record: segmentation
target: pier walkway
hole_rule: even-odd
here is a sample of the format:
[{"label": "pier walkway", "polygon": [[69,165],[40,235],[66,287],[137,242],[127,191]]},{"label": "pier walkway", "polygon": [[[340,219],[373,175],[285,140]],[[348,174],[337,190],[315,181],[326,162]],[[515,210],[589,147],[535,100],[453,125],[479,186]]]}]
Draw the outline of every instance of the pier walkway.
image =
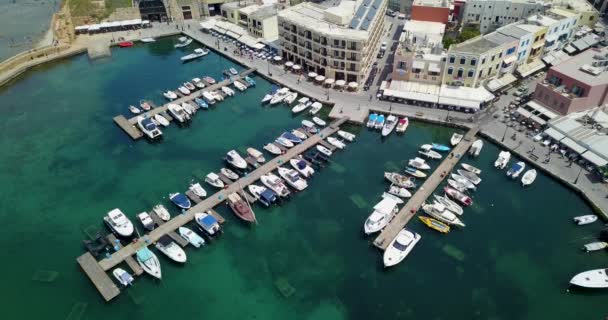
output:
[{"label": "pier walkway", "polygon": [[388,225],[374,241],[374,245],[380,249],[384,250],[417,212],[428,198],[431,195],[459,161],[466,153],[474,141],[475,136],[479,130],[478,126],[472,128],[467,132],[462,140],[451,152],[454,156],[446,158],[426,180],[415,194],[409,200]]},{"label": "pier walkway", "polygon": [[108,258],[100,261],[99,265],[102,270],[108,271],[136,253],[136,251],[155,242],[160,238],[193,220],[195,213],[206,212],[226,200],[228,195],[239,191],[252,183],[256,182],[261,176],[274,170],[278,167],[286,163],[292,158],[319,144],[326,137],[338,131],[340,126],[348,120],[348,118],[341,118],[331,123],[318,134],[312,136],[287,151],[283,154],[272,159],[261,166],[233,183],[225,188],[211,195],[182,214],[176,216],[165,223],[159,226],[148,234],[127,245],[118,251],[114,253]]}]

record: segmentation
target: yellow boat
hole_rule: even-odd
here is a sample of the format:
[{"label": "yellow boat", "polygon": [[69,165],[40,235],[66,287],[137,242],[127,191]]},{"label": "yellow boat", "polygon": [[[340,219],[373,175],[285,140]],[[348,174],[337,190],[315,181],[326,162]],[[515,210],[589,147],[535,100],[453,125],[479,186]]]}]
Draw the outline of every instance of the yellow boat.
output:
[{"label": "yellow boat", "polygon": [[430,228],[443,233],[447,233],[450,231],[450,227],[442,222],[438,220],[429,217],[423,216],[419,216],[419,218],[424,224]]}]

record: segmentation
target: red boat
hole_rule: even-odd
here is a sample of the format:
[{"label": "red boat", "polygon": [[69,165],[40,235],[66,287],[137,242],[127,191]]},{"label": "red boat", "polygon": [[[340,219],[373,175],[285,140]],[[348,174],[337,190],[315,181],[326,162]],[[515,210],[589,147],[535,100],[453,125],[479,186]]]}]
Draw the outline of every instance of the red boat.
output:
[{"label": "red boat", "polygon": [[133,46],[133,42],[129,41],[122,41],[124,42],[119,42],[118,46],[123,48],[125,47],[129,47]]},{"label": "red boat", "polygon": [[251,208],[246,201],[241,198],[238,194],[234,193],[228,196],[228,204],[237,217],[247,222],[255,222],[255,216]]},{"label": "red boat", "polygon": [[453,199],[458,201],[459,202],[463,205],[468,206],[472,205],[473,201],[470,197],[457,190],[447,186],[444,189],[445,193]]}]

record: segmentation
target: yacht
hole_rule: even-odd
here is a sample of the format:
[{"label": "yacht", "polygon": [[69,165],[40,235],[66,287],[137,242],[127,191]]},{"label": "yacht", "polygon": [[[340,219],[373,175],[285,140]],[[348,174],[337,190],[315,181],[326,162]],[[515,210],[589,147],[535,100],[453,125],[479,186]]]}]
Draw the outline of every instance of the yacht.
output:
[{"label": "yacht", "polygon": [[457,133],[453,133],[452,137],[451,135],[450,144],[453,146],[455,146],[462,141],[462,140],[464,136],[461,134]]},{"label": "yacht", "polygon": [[227,196],[227,201],[228,205],[232,210],[235,215],[242,220],[250,223],[255,221],[255,215],[252,209],[246,201],[241,198],[237,193],[233,193]]},{"label": "yacht", "polygon": [[274,105],[279,103],[283,101],[287,96],[290,92],[288,88],[283,88],[276,91],[276,92],[271,99],[269,103],[271,104],[269,105]]},{"label": "yacht", "polygon": [[374,128],[376,120],[377,120],[379,114],[373,113],[369,115],[367,123],[367,127],[370,128]]},{"label": "yacht", "polygon": [[573,285],[585,288],[597,289],[602,288],[608,288],[608,269],[599,269],[591,270],[580,273],[576,275],[570,280],[570,284]]},{"label": "yacht", "polygon": [[508,170],[506,175],[511,178],[516,179],[525,169],[526,164],[522,161],[520,161],[516,163]]},{"label": "yacht", "polygon": [[579,225],[583,225],[590,224],[598,220],[598,217],[595,215],[589,214],[591,215],[587,215],[579,216],[573,218],[574,222],[578,224]]},{"label": "yacht", "polygon": [[185,251],[168,236],[164,235],[164,236],[160,237],[156,243],[155,247],[169,258],[174,261],[180,263],[186,263],[187,257]]},{"label": "yacht", "polygon": [[537,176],[537,172],[535,169],[531,169],[527,171],[526,172],[522,177],[521,182],[523,187],[527,186],[533,183],[535,180]]},{"label": "yacht", "polygon": [[464,177],[472,183],[476,185],[480,183],[482,180],[481,178],[476,175],[476,174],[466,170],[458,169],[457,170],[458,174]]},{"label": "yacht", "polygon": [[158,217],[164,221],[169,221],[171,217],[169,211],[161,204],[157,204],[159,205],[154,206],[152,210]]},{"label": "yacht", "polygon": [[186,112],[180,105],[174,104],[169,104],[167,108],[172,117],[178,121],[180,123],[186,123],[190,118],[190,117]]},{"label": "yacht", "polygon": [[390,221],[399,209],[397,205],[400,203],[393,198],[389,197],[385,197],[378,203],[374,206],[374,210],[369,216],[366,220],[364,224],[364,233],[368,235],[379,231],[383,229]]},{"label": "yacht", "polygon": [[506,151],[501,151],[497,159],[494,164],[495,168],[501,169],[501,170],[505,168],[510,159],[511,156],[510,152]]},{"label": "yacht", "polygon": [[142,212],[137,215],[137,216],[140,221],[142,225],[146,230],[151,231],[155,228],[155,223],[147,212]]},{"label": "yacht", "polygon": [[478,175],[481,174],[481,169],[479,169],[471,165],[465,163],[461,163],[461,166],[466,170],[473,173]]},{"label": "yacht", "polygon": [[268,207],[277,201],[277,197],[275,193],[271,190],[263,186],[261,186],[254,184],[249,184],[248,187],[249,192],[261,203],[265,206]]},{"label": "yacht", "polygon": [[250,147],[246,149],[247,153],[247,154],[256,160],[256,162],[257,162],[261,164],[266,162],[266,160],[261,152],[256,149]]},{"label": "yacht", "polygon": [[409,198],[412,196],[410,192],[405,188],[396,186],[390,186],[388,192],[390,194],[403,198]]},{"label": "yacht", "polygon": [[296,170],[280,167],[278,167],[278,172],[281,177],[285,181],[292,187],[297,190],[301,191],[307,188],[308,185],[306,180],[302,178]]},{"label": "yacht", "polygon": [[260,177],[260,181],[267,187],[273,191],[276,194],[282,197],[288,197],[290,194],[290,192],[281,179],[275,175],[271,173],[266,174],[268,175],[263,175]]},{"label": "yacht", "polygon": [[178,48],[185,47],[192,43],[193,40],[191,38],[185,37],[181,37],[179,38],[178,39],[178,43],[173,46],[176,48]]},{"label": "yacht", "polygon": [[413,181],[408,177],[392,172],[384,172],[384,177],[393,184],[397,186],[407,188],[411,188],[415,187],[415,185]]},{"label": "yacht", "polygon": [[339,136],[346,140],[350,142],[352,142],[354,141],[356,137],[354,134],[341,130],[340,129],[337,133]]},{"label": "yacht", "polygon": [[283,101],[287,104],[289,105],[293,103],[297,98],[298,96],[297,92],[291,92],[287,95],[286,95]]},{"label": "yacht", "polygon": [[240,156],[236,150],[230,150],[227,154],[225,160],[234,167],[238,169],[242,169],[243,170],[247,168],[247,162]]},{"label": "yacht", "polygon": [[405,118],[400,119],[395,130],[396,130],[397,133],[401,133],[405,132],[409,124],[409,120],[407,117],[403,117]]},{"label": "yacht", "polygon": [[311,177],[314,174],[315,170],[310,166],[308,164],[305,160],[301,159],[293,158],[289,161],[292,167],[296,170],[303,176],[307,178]]},{"label": "yacht", "polygon": [[221,168],[220,171],[220,173],[227,177],[227,178],[231,180],[235,180],[235,181],[239,179],[239,175],[233,171],[227,168]]},{"label": "yacht", "polygon": [[404,260],[414,247],[420,240],[421,236],[418,234],[405,228],[403,228],[391,242],[384,252],[383,257],[383,262],[385,267],[393,266],[399,263]]},{"label": "yacht", "polygon": [[154,140],[158,139],[162,137],[162,132],[156,125],[152,120],[152,118],[142,117],[144,116],[138,116],[137,119],[137,124],[140,129],[145,135],[148,139]]},{"label": "yacht", "polygon": [[414,168],[422,170],[429,170],[430,168],[431,167],[427,164],[426,163],[424,159],[416,157],[417,158],[411,159],[409,160],[408,165]]},{"label": "yacht", "polygon": [[209,51],[201,48],[196,48],[198,49],[194,49],[194,52],[185,56],[181,57],[181,61],[186,62],[190,61],[195,60],[209,54]]},{"label": "yacht", "polygon": [[195,213],[195,221],[202,231],[210,237],[213,237],[217,235],[221,232],[221,228],[218,221],[213,215],[206,213]]},{"label": "yacht", "polygon": [[463,208],[459,205],[445,196],[433,195],[435,202],[439,203],[443,205],[449,210],[454,213],[458,215],[462,215],[464,212]]},{"label": "yacht", "polygon": [[282,154],[282,150],[274,144],[272,143],[268,143],[262,148],[274,155],[280,155]]},{"label": "yacht", "polygon": [[178,98],[177,94],[175,92],[171,91],[167,91],[163,93],[163,96],[169,100],[173,100]]},{"label": "yacht", "polygon": [[185,209],[186,210],[190,208],[191,206],[191,202],[184,194],[180,193],[170,193],[169,196],[170,200],[178,207],[181,209]]},{"label": "yacht", "polygon": [[457,201],[461,204],[465,206],[469,206],[473,204],[473,203],[472,199],[468,196],[457,190],[446,186],[444,189],[445,193],[453,199]]},{"label": "yacht", "polygon": [[303,111],[310,106],[309,101],[310,100],[308,97],[304,97],[298,100],[298,104],[292,108],[292,113],[296,114]]},{"label": "yacht", "polygon": [[120,209],[116,208],[108,212],[106,216],[104,217],[104,221],[113,232],[122,237],[130,237],[134,231],[134,227],[132,223]]},{"label": "yacht", "polygon": [[200,183],[192,183],[194,184],[190,184],[189,189],[191,191],[197,196],[203,198],[207,196],[207,194],[206,190],[202,187]]},{"label": "yacht", "polygon": [[475,141],[474,141],[469,150],[469,154],[476,157],[479,156],[480,153],[483,147],[483,140],[479,139]]},{"label": "yacht", "polygon": [[136,252],[136,259],[138,263],[146,273],[158,279],[162,278],[161,270],[161,266],[159,261],[156,255],[147,247],[143,247]]},{"label": "yacht", "polygon": [[448,224],[464,227],[465,225],[454,213],[450,211],[443,205],[438,203],[432,204],[425,204],[422,208],[425,213],[439,220]]},{"label": "yacht", "polygon": [[186,227],[179,227],[178,230],[179,235],[186,240],[192,245],[197,248],[199,248],[204,245],[205,245],[205,243],[204,239],[197,234],[197,233],[190,229]]},{"label": "yacht", "polygon": [[319,102],[313,102],[311,105],[309,112],[310,114],[314,115],[316,114],[322,109],[323,105]]},{"label": "yacht", "polygon": [[113,275],[116,279],[118,281],[125,287],[130,286],[134,280],[133,276],[123,269],[121,268],[116,268],[112,271]]},{"label": "yacht", "polygon": [[389,115],[387,118],[385,123],[382,129],[381,134],[383,136],[388,136],[395,128],[397,124],[397,117],[396,117],[393,115]]},{"label": "yacht", "polygon": [[217,188],[224,188],[224,184],[223,182],[218,175],[212,172],[205,177],[205,182]]},{"label": "yacht", "polygon": [[423,144],[418,152],[420,154],[430,159],[441,159],[442,157],[442,155],[432,149],[432,145],[428,144]]},{"label": "yacht", "polygon": [[346,145],[345,143],[344,143],[340,140],[334,137],[331,136],[326,138],[326,141],[330,144],[334,146],[339,149],[344,149]]}]

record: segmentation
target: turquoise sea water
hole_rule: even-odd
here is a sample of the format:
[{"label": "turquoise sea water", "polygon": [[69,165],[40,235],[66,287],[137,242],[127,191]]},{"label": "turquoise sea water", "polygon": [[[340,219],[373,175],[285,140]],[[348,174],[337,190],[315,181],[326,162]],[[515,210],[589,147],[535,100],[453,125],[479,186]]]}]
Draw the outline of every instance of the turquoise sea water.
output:
[{"label": "turquoise sea water", "polygon": [[[161,257],[163,281],[144,276],[112,302],[106,305],[74,260],[84,252],[81,243],[86,227],[103,228],[102,215],[116,206],[132,217],[162,201],[168,208],[167,193],[185,190],[191,180],[222,167],[221,157],[230,149],[260,148],[286,129],[296,127],[305,116],[293,117],[288,107],[262,107],[258,102],[271,85],[257,76],[257,87],[217,105],[213,110],[198,113],[190,128],[167,127],[163,143],[133,142],[113,124],[112,117],[144,97],[162,103],[161,92],[196,76],[209,75],[216,77],[233,63],[213,53],[200,61],[182,65],[178,58],[185,52],[173,50],[170,38],[151,45],[113,50],[111,58],[90,62],[85,55],[37,68],[0,90],[0,105],[2,109],[0,172],[0,216],[4,229],[0,234],[0,282],[3,286],[3,311],[6,318],[85,319],[163,319],[170,318],[277,319],[596,319],[606,315],[605,292],[565,292],[569,278],[579,271],[606,266],[606,253],[583,254],[579,248],[597,235],[601,224],[576,228],[570,217],[591,212],[580,198],[542,174],[532,187],[524,190],[491,167],[499,149],[487,142],[479,159],[466,161],[482,169],[482,182],[463,218],[468,227],[443,235],[428,229],[415,219],[408,226],[422,235],[422,240],[402,264],[388,270],[382,269],[380,253],[362,233],[362,224],[385,187],[382,171],[401,168],[423,142],[447,142],[453,130],[414,122],[405,134],[381,139],[378,133],[354,126],[346,129],[358,134],[358,141],[332,157],[333,163],[314,176],[308,189],[278,208],[256,208],[259,225],[247,228],[224,207],[217,208],[228,220],[224,237],[199,251],[188,247],[188,262],[180,267]],[[277,282],[289,284],[296,291],[286,298],[277,290]],[[37,274],[46,270],[58,273],[52,282],[37,281]]]}]

